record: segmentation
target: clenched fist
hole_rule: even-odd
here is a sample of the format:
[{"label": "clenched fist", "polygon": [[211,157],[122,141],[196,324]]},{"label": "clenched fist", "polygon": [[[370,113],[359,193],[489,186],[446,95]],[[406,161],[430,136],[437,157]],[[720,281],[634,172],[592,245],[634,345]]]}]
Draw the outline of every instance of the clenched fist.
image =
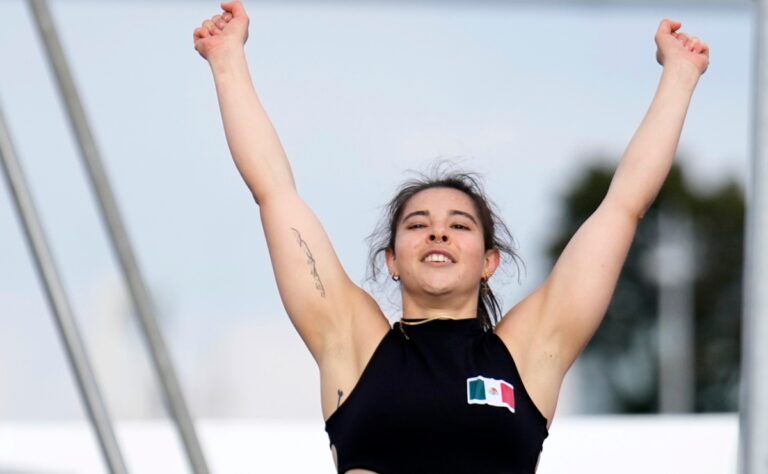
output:
[{"label": "clenched fist", "polygon": [[690,36],[684,33],[678,31],[682,25],[680,22],[663,19],[655,36],[657,47],[656,57],[659,64],[666,66],[677,63],[685,63],[694,66],[699,75],[703,74],[706,70],[709,64],[709,49],[708,45],[695,36]]},{"label": "clenched fist", "polygon": [[210,19],[203,21],[201,27],[196,28],[193,33],[194,47],[203,58],[210,60],[212,56],[220,52],[242,47],[248,39],[248,33],[249,19],[243,6],[239,0],[221,4],[223,13],[215,15]]}]

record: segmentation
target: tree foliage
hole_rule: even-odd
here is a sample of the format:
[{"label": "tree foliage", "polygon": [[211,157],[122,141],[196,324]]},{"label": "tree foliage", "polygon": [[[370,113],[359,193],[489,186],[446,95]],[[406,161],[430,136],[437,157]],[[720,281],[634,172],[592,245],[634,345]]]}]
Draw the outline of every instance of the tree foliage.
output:
[{"label": "tree foliage", "polygon": [[[605,319],[585,351],[584,356],[598,367],[609,388],[611,403],[621,413],[647,413],[658,411],[658,385],[657,318],[658,290],[655,284],[643,270],[644,260],[657,240],[656,216],[660,208],[671,209],[688,217],[693,225],[696,250],[696,272],[693,280],[695,332],[695,410],[702,412],[737,410],[740,355],[744,210],[743,192],[737,182],[729,181],[712,190],[702,191],[695,188],[686,180],[683,169],[676,163],[652,207],[641,221]],[[562,198],[563,211],[556,237],[549,247],[548,253],[553,262],[579,227],[598,206],[607,192],[614,169],[594,164],[588,168]]]}]

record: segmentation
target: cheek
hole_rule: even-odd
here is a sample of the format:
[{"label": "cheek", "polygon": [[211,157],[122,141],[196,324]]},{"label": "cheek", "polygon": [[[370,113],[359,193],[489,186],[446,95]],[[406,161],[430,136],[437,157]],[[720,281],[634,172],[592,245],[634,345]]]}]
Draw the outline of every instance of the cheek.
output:
[{"label": "cheek", "polygon": [[483,259],[485,254],[484,241],[476,236],[470,236],[468,235],[463,238],[461,238],[460,242],[462,247],[463,253],[474,260],[477,259]]},{"label": "cheek", "polygon": [[403,240],[399,248],[402,256],[404,260],[411,261],[418,258],[418,246],[417,242],[413,241]]},{"label": "cheek", "polygon": [[395,252],[395,256],[397,260],[406,260],[410,258],[414,253],[414,248],[416,244],[415,240],[408,233],[403,235],[398,235],[395,241],[394,248]]}]

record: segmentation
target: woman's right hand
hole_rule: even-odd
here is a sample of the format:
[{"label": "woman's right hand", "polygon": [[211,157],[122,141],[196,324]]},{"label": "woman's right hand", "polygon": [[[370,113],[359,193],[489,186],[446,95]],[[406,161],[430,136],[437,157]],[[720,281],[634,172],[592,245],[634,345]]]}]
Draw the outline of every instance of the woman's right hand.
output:
[{"label": "woman's right hand", "polygon": [[707,70],[709,63],[709,58],[710,54],[708,45],[697,37],[688,35],[679,31],[682,24],[675,20],[663,19],[661,23],[655,37],[657,48],[656,58],[659,64],[665,67],[672,64],[681,64],[692,65],[696,73],[700,76]]},{"label": "woman's right hand", "polygon": [[213,56],[221,52],[241,48],[247,40],[248,34],[249,18],[240,0],[221,4],[222,14],[215,15],[210,19],[203,21],[201,27],[196,28],[193,33],[194,47],[203,58],[210,61]]}]

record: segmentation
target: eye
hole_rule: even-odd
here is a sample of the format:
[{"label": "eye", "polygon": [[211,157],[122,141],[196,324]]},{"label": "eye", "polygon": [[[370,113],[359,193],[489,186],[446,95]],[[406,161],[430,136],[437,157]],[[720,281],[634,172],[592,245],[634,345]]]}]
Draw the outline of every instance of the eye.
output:
[{"label": "eye", "polygon": [[470,228],[462,224],[454,224],[450,227],[457,229],[462,230],[470,230]]},{"label": "eye", "polygon": [[413,229],[424,228],[425,226],[424,224],[416,223],[415,224],[411,224],[406,227],[406,229]]}]

